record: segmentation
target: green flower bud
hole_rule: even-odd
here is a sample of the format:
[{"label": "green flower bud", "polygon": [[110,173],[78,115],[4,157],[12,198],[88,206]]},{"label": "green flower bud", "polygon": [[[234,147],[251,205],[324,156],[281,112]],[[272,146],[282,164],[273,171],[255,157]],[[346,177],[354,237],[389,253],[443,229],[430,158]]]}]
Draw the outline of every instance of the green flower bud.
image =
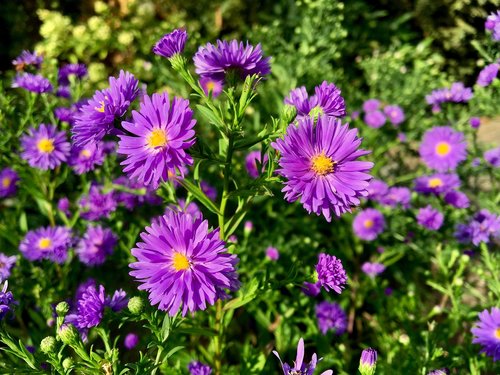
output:
[{"label": "green flower bud", "polygon": [[63,360],[62,365],[65,370],[69,370],[74,364],[73,358],[67,357]]},{"label": "green flower bud", "polygon": [[68,303],[64,301],[59,303],[58,303],[56,307],[56,312],[59,317],[63,317],[68,313],[69,309],[70,308]]},{"label": "green flower bud", "polygon": [[141,313],[143,311],[144,307],[144,303],[141,297],[133,297],[129,300],[128,304],[128,308],[131,313],[137,315]]},{"label": "green flower bud", "polygon": [[56,344],[56,339],[52,336],[47,336],[41,341],[40,346],[40,350],[44,353],[48,355],[49,354],[53,354],[56,350],[57,342]]},{"label": "green flower bud", "polygon": [[363,350],[360,360],[359,368],[358,369],[361,374],[362,375],[374,375],[375,373],[377,357],[377,351],[371,348],[370,348]]},{"label": "green flower bud", "polygon": [[76,344],[79,340],[79,334],[75,327],[73,325],[69,324],[63,324],[59,330],[58,335],[59,339],[65,344],[70,345],[70,346]]},{"label": "green flower bud", "polygon": [[288,125],[289,124],[295,119],[297,111],[295,107],[290,105],[285,105],[283,109],[280,117],[283,119],[283,123],[287,124]]}]

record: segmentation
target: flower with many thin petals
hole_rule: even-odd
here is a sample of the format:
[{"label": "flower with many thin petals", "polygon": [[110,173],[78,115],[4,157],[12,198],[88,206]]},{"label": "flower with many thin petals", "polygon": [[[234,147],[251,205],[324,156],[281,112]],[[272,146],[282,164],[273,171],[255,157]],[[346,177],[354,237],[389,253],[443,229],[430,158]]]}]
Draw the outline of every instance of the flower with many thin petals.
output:
[{"label": "flower with many thin petals", "polygon": [[426,176],[422,176],[415,179],[415,191],[419,193],[428,194],[432,193],[437,195],[458,188],[460,185],[460,180],[458,175],[452,173],[450,174],[438,173],[432,175]]},{"label": "flower with many thin petals", "polygon": [[214,79],[210,77],[200,77],[199,82],[206,96],[211,95],[213,99],[214,98],[218,97],[222,92],[224,87],[224,83],[223,81],[218,79]]},{"label": "flower with many thin petals", "polygon": [[48,79],[39,74],[24,73],[22,74],[18,74],[14,79],[12,85],[13,88],[21,88],[31,92],[38,93],[38,94],[45,93],[53,91],[53,87]]},{"label": "flower with many thin petals", "polygon": [[500,68],[500,64],[496,63],[494,63],[486,66],[481,70],[478,76],[476,84],[483,87],[489,86],[497,76]]},{"label": "flower with many thin petals", "polygon": [[380,263],[376,263],[366,262],[361,266],[361,270],[367,275],[372,278],[373,278],[378,275],[385,271],[386,267],[382,264]]},{"label": "flower with many thin petals", "polygon": [[379,234],[383,232],[385,227],[385,221],[384,217],[380,211],[370,208],[368,208],[359,212],[354,219],[352,225],[355,235],[361,239],[368,241],[371,241],[377,238]]},{"label": "flower with many thin petals", "polygon": [[81,262],[89,266],[94,266],[103,264],[107,257],[112,253],[117,241],[117,236],[109,229],[98,226],[95,227],[89,226],[85,234],[79,241],[75,251]]},{"label": "flower with many thin petals", "polygon": [[23,70],[27,66],[33,66],[37,69],[40,69],[43,61],[43,56],[38,54],[37,52],[31,52],[27,50],[23,50],[17,58],[12,61],[12,63],[18,71]]},{"label": "flower with many thin petals", "polygon": [[430,230],[437,230],[443,225],[444,217],[442,213],[432,207],[432,206],[428,205],[428,206],[419,209],[417,216],[417,222],[422,226]]},{"label": "flower with many thin petals", "polygon": [[188,37],[187,33],[185,29],[176,29],[171,32],[163,36],[154,46],[152,50],[156,55],[162,56],[169,59],[175,55],[183,52]]},{"label": "flower with many thin petals", "polygon": [[193,113],[189,106],[189,100],[175,97],[171,103],[167,92],[144,97],[139,112],[132,111],[133,122],[124,121],[121,126],[132,135],[120,135],[118,153],[126,156],[125,160],[120,164],[124,166],[124,172],[128,174],[130,178],[138,181],[147,186],[157,187],[161,181],[167,181],[169,173],[176,175],[180,173],[183,178],[183,166],[192,164],[194,159],[185,151],[195,143],[193,126],[197,123],[193,118]]},{"label": "flower with many thin petals", "polygon": [[19,245],[19,250],[26,259],[33,261],[47,259],[57,263],[63,263],[67,257],[67,253],[72,241],[71,230],[65,227],[57,226],[53,227],[42,227],[35,230],[29,231]]},{"label": "flower with many thin petals", "polygon": [[212,369],[207,365],[201,362],[197,361],[193,361],[188,364],[188,369],[191,375],[211,375],[212,373]]},{"label": "flower with many thin petals", "polygon": [[315,309],[318,326],[322,334],[325,335],[329,330],[336,334],[340,335],[344,333],[347,327],[347,318],[346,314],[342,308],[337,303],[333,303],[326,301],[324,301],[318,304],[317,304]]},{"label": "flower with many thin petals", "polygon": [[81,208],[81,217],[86,220],[95,221],[105,217],[109,217],[111,213],[115,211],[117,206],[117,203],[114,197],[113,191],[106,193],[102,192],[102,188],[93,184],[90,189],[88,194],[82,197],[79,201],[79,205]]},{"label": "flower with many thin petals", "polygon": [[494,362],[500,360],[500,308],[494,307],[489,311],[486,309],[479,313],[479,320],[471,331],[474,336],[473,343],[482,345],[481,352],[485,353],[489,356],[492,357]]},{"label": "flower with many thin petals", "polygon": [[77,63],[75,64],[67,64],[60,68],[58,72],[58,81],[59,85],[65,86],[70,84],[69,77],[72,75],[79,79],[81,79],[87,75],[87,67],[82,63]]},{"label": "flower with many thin petals", "polygon": [[1,253],[0,254],[0,280],[7,280],[10,276],[12,268],[13,268],[17,261],[17,256],[9,256],[5,254]]},{"label": "flower with many thin petals", "polygon": [[320,253],[318,258],[318,262],[315,267],[317,273],[319,286],[320,285],[328,292],[332,290],[339,294],[341,293],[347,282],[347,277],[345,269],[343,267],[341,260],[332,255]]},{"label": "flower with many thin petals", "polygon": [[92,142],[80,147],[74,145],[72,146],[71,153],[68,164],[72,167],[75,172],[80,175],[86,173],[95,169],[97,165],[102,165],[104,161],[104,155],[102,142]]},{"label": "flower with many thin petals", "polygon": [[394,126],[398,126],[400,124],[405,121],[405,116],[404,112],[400,106],[394,105],[389,105],[384,108],[384,112],[386,116],[389,120]]},{"label": "flower with many thin petals", "polygon": [[23,159],[27,160],[30,166],[44,170],[53,169],[60,165],[63,162],[67,161],[70,151],[70,145],[67,139],[67,134],[63,131],[57,131],[57,128],[53,125],[40,124],[39,129],[33,128],[29,129],[28,133],[21,138],[21,144],[23,149],[21,155]]},{"label": "flower with many thin petals", "polygon": [[[318,359],[316,353],[313,354],[312,358],[310,363],[304,363],[304,342],[302,338],[300,338],[297,348],[297,352],[296,359],[294,363],[293,367],[286,363],[283,363],[277,351],[273,351],[273,353],[279,360],[281,364],[284,375],[312,375],[316,368],[317,364],[322,358]],[[323,372],[322,371],[321,375],[333,375],[333,370],[327,370]]]},{"label": "flower with many thin petals", "polygon": [[361,139],[357,137],[357,129],[351,129],[333,117],[325,116],[320,116],[316,122],[312,118],[306,117],[299,120],[297,125],[293,124],[289,126],[283,139],[278,139],[270,145],[280,153],[279,167],[276,172],[286,179],[284,190],[286,198],[290,203],[299,199],[306,210],[325,217],[327,221],[331,221],[332,211],[337,217],[346,212],[350,212],[351,208],[360,204],[360,198],[368,195],[367,190],[371,176],[368,174],[374,163],[356,160],[361,156],[368,155],[368,151],[360,149]]},{"label": "flower with many thin petals", "polygon": [[370,127],[373,128],[378,128],[382,127],[385,123],[386,122],[386,118],[383,112],[378,110],[374,111],[365,113],[363,121]]},{"label": "flower with many thin petals", "polygon": [[0,171],[0,198],[6,198],[15,195],[17,188],[17,184],[19,180],[19,176],[15,171],[9,168],[5,168]]},{"label": "flower with many thin petals", "polygon": [[496,147],[498,148],[491,149],[485,152],[484,152],[483,156],[486,161],[492,166],[496,168],[500,168],[500,147]]},{"label": "flower with many thin petals", "polygon": [[466,159],[467,155],[467,144],[463,133],[455,130],[447,126],[435,127],[427,131],[424,135],[419,150],[421,157],[428,167],[436,170],[442,172],[449,170],[454,170],[460,163]]}]

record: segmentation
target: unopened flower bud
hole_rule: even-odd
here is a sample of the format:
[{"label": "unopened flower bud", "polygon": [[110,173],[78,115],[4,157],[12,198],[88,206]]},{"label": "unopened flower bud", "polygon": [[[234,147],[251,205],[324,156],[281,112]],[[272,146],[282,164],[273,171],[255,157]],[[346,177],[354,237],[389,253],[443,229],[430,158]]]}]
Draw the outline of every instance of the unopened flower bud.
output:
[{"label": "unopened flower bud", "polygon": [[72,358],[71,357],[67,357],[63,360],[62,365],[65,370],[69,370],[74,364],[74,362]]},{"label": "unopened flower bud", "polygon": [[75,344],[79,339],[79,334],[75,327],[73,325],[69,324],[65,324],[63,325],[62,325],[58,332],[58,336],[59,338],[64,344],[71,345]]},{"label": "unopened flower bud", "polygon": [[137,315],[141,313],[143,311],[144,307],[144,303],[141,297],[133,297],[129,300],[128,304],[128,308],[131,313]]},{"label": "unopened flower bud", "polygon": [[56,339],[52,336],[47,336],[41,341],[40,345],[40,349],[43,353],[48,354],[53,354],[56,350]]},{"label": "unopened flower bud", "polygon": [[361,374],[362,375],[371,375],[375,374],[376,365],[377,357],[377,351],[371,348],[370,348],[363,350],[363,351],[361,355],[359,367],[358,369]]},{"label": "unopened flower bud", "polygon": [[59,303],[58,303],[56,307],[56,312],[59,317],[63,317],[68,313],[69,309],[70,308],[68,303],[64,301]]}]

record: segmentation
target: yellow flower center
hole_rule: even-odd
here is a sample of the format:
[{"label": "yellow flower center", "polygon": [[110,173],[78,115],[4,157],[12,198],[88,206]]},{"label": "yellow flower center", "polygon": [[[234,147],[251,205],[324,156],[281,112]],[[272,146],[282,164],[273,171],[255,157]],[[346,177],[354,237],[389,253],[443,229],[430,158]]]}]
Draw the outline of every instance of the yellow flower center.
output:
[{"label": "yellow flower center", "polygon": [[495,337],[500,340],[500,327],[496,329],[495,332]]},{"label": "yellow flower center", "polygon": [[147,144],[150,148],[154,149],[165,146],[167,142],[167,137],[165,131],[162,129],[156,129],[151,132],[147,138]]},{"label": "yellow flower center", "polygon": [[207,91],[213,91],[215,87],[215,82],[211,81],[206,84]]},{"label": "yellow flower center", "polygon": [[54,144],[52,139],[44,138],[39,141],[38,140],[37,146],[38,150],[43,153],[50,153],[55,150]]},{"label": "yellow flower center", "polygon": [[335,162],[329,157],[323,153],[312,157],[311,161],[312,165],[311,167],[314,172],[318,175],[322,176],[333,172],[336,162]]},{"label": "yellow flower center", "polygon": [[4,188],[8,188],[10,186],[11,180],[10,178],[6,177],[5,176],[2,180],[2,187]]},{"label": "yellow flower center", "polygon": [[80,152],[80,156],[86,158],[90,158],[92,154],[90,150],[86,149],[84,149]]},{"label": "yellow flower center", "polygon": [[447,155],[450,153],[451,149],[451,147],[449,143],[445,142],[440,142],[436,145],[435,150],[435,151],[437,155],[442,157]]},{"label": "yellow flower center", "polygon": [[433,178],[428,181],[428,187],[429,187],[433,188],[443,186],[443,181],[439,178]]},{"label": "yellow flower center", "polygon": [[186,270],[190,267],[190,263],[187,257],[179,252],[175,252],[174,256],[173,257],[173,266],[176,271]]},{"label": "yellow flower center", "polygon": [[365,220],[363,224],[365,228],[369,229],[373,227],[374,225],[374,221],[370,219],[366,219],[368,220]]},{"label": "yellow flower center", "polygon": [[43,237],[45,238],[41,238],[38,243],[39,248],[43,250],[48,249],[52,244],[52,242],[50,238],[49,238]]},{"label": "yellow flower center", "polygon": [[98,103],[102,104],[98,107],[95,107],[95,109],[97,112],[104,113],[105,109],[105,105],[104,101],[101,101]]}]

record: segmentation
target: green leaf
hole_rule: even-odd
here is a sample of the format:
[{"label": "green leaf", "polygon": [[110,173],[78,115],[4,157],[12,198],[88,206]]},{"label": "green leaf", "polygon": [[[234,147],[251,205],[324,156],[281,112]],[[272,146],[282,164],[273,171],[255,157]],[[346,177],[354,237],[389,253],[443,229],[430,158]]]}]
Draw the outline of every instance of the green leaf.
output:
[{"label": "green leaf", "polygon": [[239,292],[240,296],[230,301],[224,306],[223,310],[229,310],[238,308],[245,305],[251,301],[256,298],[259,285],[259,280],[253,279],[250,281],[241,288]]},{"label": "green leaf", "polygon": [[188,180],[184,179],[185,180],[179,180],[179,183],[189,192],[202,204],[209,210],[214,213],[218,215],[220,214],[218,209],[215,205],[203,192],[200,187],[199,187]]},{"label": "green leaf", "polygon": [[197,109],[202,115],[204,117],[211,123],[217,126],[221,130],[225,128],[225,125],[219,115],[214,113],[213,110],[202,105],[197,105],[196,107]]},{"label": "green leaf", "polygon": [[269,137],[269,135],[267,134],[263,136],[252,136],[241,139],[236,140],[234,143],[234,150],[245,150],[251,147],[256,144],[261,142]]}]

